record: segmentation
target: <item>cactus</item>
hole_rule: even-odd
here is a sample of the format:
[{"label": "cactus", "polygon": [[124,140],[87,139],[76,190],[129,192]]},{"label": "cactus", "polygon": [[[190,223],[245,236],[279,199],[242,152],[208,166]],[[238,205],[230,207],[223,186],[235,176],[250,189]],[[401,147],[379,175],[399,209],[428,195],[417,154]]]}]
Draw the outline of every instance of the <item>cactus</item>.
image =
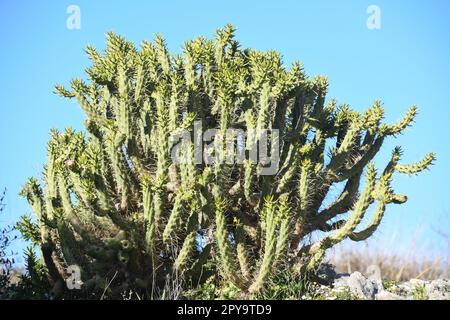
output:
[{"label": "cactus", "polygon": [[[233,26],[229,25],[217,31],[216,39],[199,38],[185,43],[183,55],[169,55],[164,39],[158,35],[153,43],[144,41],[140,50],[122,37],[108,32],[106,49],[103,55],[91,47],[85,49],[93,64],[87,71],[89,82],[73,79],[69,90],[58,84],[54,90],[63,97],[76,99],[86,114],[86,132],[53,130],[48,146],[48,161],[45,167],[43,184],[32,177],[22,191],[37,217],[37,225],[24,220],[21,227],[40,246],[49,275],[55,286],[67,277],[64,269],[71,264],[80,265],[84,282],[95,289],[116,271],[118,275],[110,287],[113,293],[132,288],[146,292],[153,288],[163,288],[166,279],[175,273],[187,282],[190,277],[200,279],[201,265],[213,261],[222,279],[231,282],[245,294],[256,295],[264,288],[280,264],[300,275],[314,272],[329,248],[347,238],[356,241],[367,239],[377,230],[388,204],[406,202],[406,197],[395,193],[391,184],[394,173],[416,174],[428,168],[436,158],[431,152],[420,162],[409,165],[400,164],[401,149],[397,147],[383,172],[377,173],[373,160],[387,138],[401,134],[415,119],[417,108],[413,106],[397,124],[383,124],[384,109],[378,100],[365,112],[359,113],[333,100],[326,101],[328,83],[325,77],[308,78],[299,62],[294,62],[290,70],[285,68],[278,52],[243,49],[235,39]],[[185,142],[179,151],[188,161],[175,163],[171,157],[173,145],[171,136],[185,129],[192,132],[197,120],[204,130],[218,128],[219,134],[215,140],[216,160],[226,154],[223,138],[229,128],[240,128],[248,131],[244,151],[250,154],[252,145],[262,139],[261,129],[279,132],[279,160],[274,175],[262,174],[264,165],[246,160],[239,165],[222,162],[198,163],[193,161],[196,154],[194,145]],[[369,225],[359,229],[362,220],[373,203],[377,206]],[[345,187],[334,201],[329,201],[330,190],[339,183]],[[318,230],[324,236],[315,243],[309,243],[310,235]],[[360,187],[365,175],[365,187]],[[272,153],[275,144],[270,140]]]}]

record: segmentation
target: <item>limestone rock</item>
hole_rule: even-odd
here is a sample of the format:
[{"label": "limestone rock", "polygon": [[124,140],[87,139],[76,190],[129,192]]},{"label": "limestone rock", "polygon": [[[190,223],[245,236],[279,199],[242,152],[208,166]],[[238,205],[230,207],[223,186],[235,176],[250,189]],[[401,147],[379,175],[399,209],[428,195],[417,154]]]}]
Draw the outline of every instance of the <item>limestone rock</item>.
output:
[{"label": "limestone rock", "polygon": [[359,272],[355,272],[350,275],[345,277],[338,278],[334,283],[334,288],[345,287],[349,287],[350,293],[363,299],[374,299],[377,293],[383,290],[382,286],[381,281],[376,280],[372,279],[368,279]]}]

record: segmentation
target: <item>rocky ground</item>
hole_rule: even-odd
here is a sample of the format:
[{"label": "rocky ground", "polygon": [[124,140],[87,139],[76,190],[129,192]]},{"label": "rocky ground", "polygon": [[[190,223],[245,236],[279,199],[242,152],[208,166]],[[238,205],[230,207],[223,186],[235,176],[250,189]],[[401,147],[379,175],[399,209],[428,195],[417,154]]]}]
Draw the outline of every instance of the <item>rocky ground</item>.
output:
[{"label": "rocky ground", "polygon": [[432,281],[428,281],[417,279],[412,279],[406,282],[399,283],[389,280],[382,280],[375,270],[368,270],[370,275],[366,276],[359,272],[354,272],[350,274],[338,274],[330,266],[323,266],[319,272],[319,276],[324,284],[318,285],[314,292],[314,296],[305,296],[304,299],[355,299],[378,300],[450,300],[450,280],[446,279],[437,279]]}]

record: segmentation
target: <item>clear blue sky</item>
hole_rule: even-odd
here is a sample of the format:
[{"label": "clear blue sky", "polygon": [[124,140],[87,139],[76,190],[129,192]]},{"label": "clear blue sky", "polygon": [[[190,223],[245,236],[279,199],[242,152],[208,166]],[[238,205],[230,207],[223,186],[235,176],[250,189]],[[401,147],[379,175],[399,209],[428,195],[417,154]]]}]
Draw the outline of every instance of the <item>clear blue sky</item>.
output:
[{"label": "clear blue sky", "polygon": [[[0,28],[1,38],[0,61],[0,187],[8,188],[6,217],[0,217],[0,223],[6,223],[29,211],[26,201],[16,196],[28,177],[40,173],[46,156],[46,145],[49,129],[53,127],[61,129],[69,125],[82,130],[83,114],[75,103],[60,98],[52,93],[54,83],[67,84],[72,77],[84,77],[84,70],[89,62],[83,50],[88,43],[103,49],[106,31],[114,31],[139,44],[143,39],[152,39],[155,33],[163,33],[172,51],[179,51],[182,42],[200,35],[212,36],[215,29],[231,22],[238,28],[237,35],[243,46],[279,50],[287,64],[296,59],[302,61],[309,75],[324,74],[328,76],[331,84],[329,95],[359,110],[367,108],[376,99],[382,99],[387,110],[387,121],[393,121],[401,117],[410,105],[417,104],[421,112],[414,127],[396,140],[390,140],[379,158],[379,168],[387,160],[393,146],[399,144],[404,147],[404,161],[417,160],[428,151],[436,151],[439,159],[432,170],[417,177],[397,177],[396,191],[410,196],[407,205],[389,207],[384,221],[373,241],[393,249],[405,248],[414,240],[424,251],[447,255],[450,245],[435,230],[450,234],[449,175],[450,153],[449,146],[450,126],[450,0],[419,1],[356,0],[352,1],[243,1],[165,1],[18,1],[1,0],[0,5]],[[381,8],[381,30],[370,30],[366,27],[367,7],[373,3]],[[66,29],[67,8],[72,3],[81,8],[81,30]]]}]

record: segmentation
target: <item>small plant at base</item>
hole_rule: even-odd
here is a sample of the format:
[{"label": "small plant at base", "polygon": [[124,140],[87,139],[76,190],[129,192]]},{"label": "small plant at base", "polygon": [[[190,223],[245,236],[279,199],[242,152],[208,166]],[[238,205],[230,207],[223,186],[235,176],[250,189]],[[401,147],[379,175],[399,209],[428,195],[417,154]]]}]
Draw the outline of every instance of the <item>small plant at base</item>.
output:
[{"label": "small plant at base", "polygon": [[427,300],[428,298],[425,285],[416,285],[413,290],[412,293],[413,299],[416,300]]},{"label": "small plant at base", "polygon": [[317,296],[315,291],[316,285],[306,277],[300,278],[298,274],[294,273],[289,269],[280,268],[281,271],[276,274],[267,284],[257,297],[258,299],[271,300],[301,300],[306,296],[316,298]]},{"label": "small plant at base", "polygon": [[341,287],[337,290],[332,292],[334,293],[333,294],[337,301],[338,300],[360,300],[360,298],[356,295],[352,293],[349,287]]},{"label": "small plant at base", "polygon": [[382,280],[383,288],[387,291],[392,293],[396,293],[396,289],[398,284],[398,282],[393,280],[388,279],[384,279]]}]

